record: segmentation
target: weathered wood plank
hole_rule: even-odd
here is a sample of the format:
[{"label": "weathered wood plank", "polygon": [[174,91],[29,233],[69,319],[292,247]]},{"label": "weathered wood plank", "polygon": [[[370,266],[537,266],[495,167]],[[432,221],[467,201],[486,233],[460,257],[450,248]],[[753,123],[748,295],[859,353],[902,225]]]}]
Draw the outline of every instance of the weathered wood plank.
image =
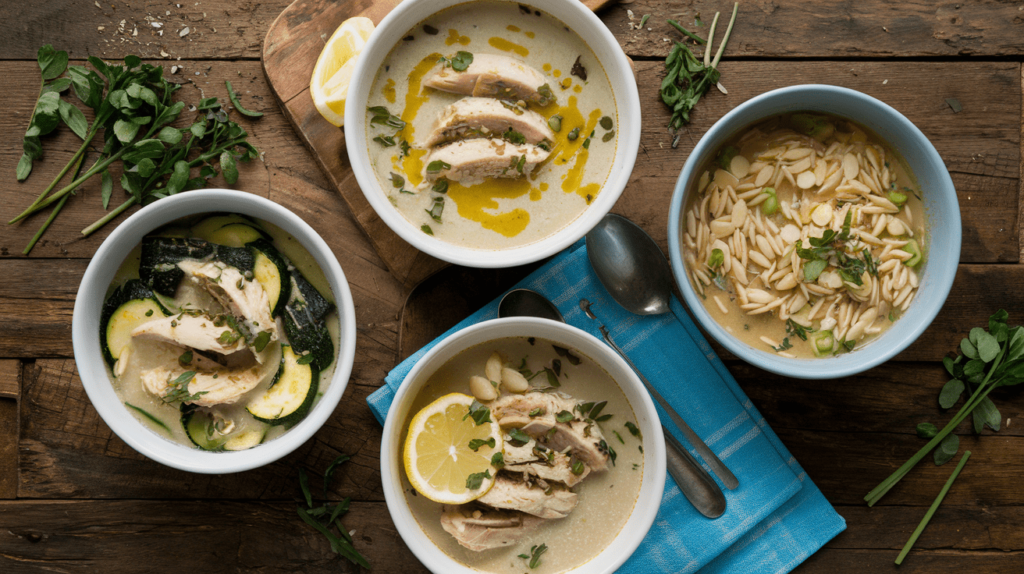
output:
[{"label": "weathered wood plank", "polygon": [[[742,4],[728,52],[729,56],[781,57],[813,56],[834,58],[903,56],[1018,55],[1024,53],[1020,32],[1022,14],[1014,3],[935,3],[920,1],[892,4],[879,1],[803,2],[789,0],[760,5]],[[135,2],[101,2],[101,9],[91,2],[64,3],[51,0],[44,2],[21,2],[11,5],[11,14],[0,23],[0,56],[10,59],[34,59],[37,46],[49,42],[80,57],[91,54],[114,59],[132,53],[151,58],[160,57],[162,51],[172,58],[228,59],[259,58],[262,38],[270,24],[291,2],[286,0],[239,4],[228,0],[206,0],[200,3],[147,0]],[[665,18],[675,18],[704,38],[716,9],[724,11],[719,38],[731,11],[731,2],[638,0],[619,4],[599,14],[630,56],[664,56],[668,48],[662,37],[678,38],[665,23]],[[326,17],[331,9],[342,10],[336,3],[320,0],[308,17]],[[644,14],[652,14],[645,31],[632,30],[626,10],[632,10],[636,25]],[[153,28],[147,17],[164,23],[161,29]],[[694,16],[700,14],[705,27],[694,26]],[[178,36],[185,25],[190,29],[185,37]],[[830,41],[820,41],[826,30]]]},{"label": "weathered wood plank", "polygon": [[19,471],[19,410],[17,401],[9,398],[0,398],[0,500],[16,498],[17,494]]},{"label": "weathered wood plank", "polygon": [[[773,429],[796,429],[828,432],[861,433],[865,432],[894,433],[916,436],[916,424],[929,421],[941,428],[952,418],[958,408],[945,411],[938,406],[938,394],[950,377],[938,360],[926,363],[904,363],[890,362],[861,374],[836,380],[799,380],[768,373],[740,361],[729,361],[728,368]],[[1002,415],[1002,426],[998,434],[986,429],[983,435],[1024,437],[1024,397],[1016,389],[1000,389],[991,395]],[[972,433],[972,422],[969,418],[956,429],[959,434]]]},{"label": "weathered wood plank", "polygon": [[[961,572],[965,570],[995,574],[1012,574],[1020,572],[1024,565],[1024,556],[1018,553],[1009,553],[986,551],[977,551],[967,552],[941,549],[929,550],[914,549],[898,569],[901,574],[933,574],[943,572]],[[802,564],[792,571],[796,574],[833,574],[837,572],[887,572],[896,570],[893,563],[900,550],[836,550],[829,544],[821,551],[811,556]]]},{"label": "weathered wood plank", "polygon": [[[313,573],[359,572],[359,568],[332,553],[327,539],[303,523],[295,512],[296,503],[156,501],[102,502],[98,501],[24,502],[0,502],[4,531],[0,539],[0,570],[10,574],[48,570],[64,572],[94,572],[183,571],[187,572],[236,571],[271,573],[301,572]],[[354,502],[342,521],[353,532],[354,547],[368,559],[374,572],[391,573],[421,571],[416,560],[398,535],[383,503]]]},{"label": "weathered wood plank", "polygon": [[[1024,41],[1019,34],[1024,17],[1018,5],[990,2],[933,2],[918,0],[898,3],[812,0],[741,4],[726,54],[731,57],[785,58],[789,57],[862,58],[921,56],[1011,55],[1024,53]],[[602,17],[628,54],[665,57],[672,44],[662,38],[678,39],[682,36],[665,22],[671,18],[705,39],[715,12],[722,11],[714,48],[715,52],[732,10],[732,3],[695,0],[639,0],[611,7]],[[631,30],[630,23],[638,24],[643,14],[652,14],[644,30]],[[698,14],[704,26],[694,25]],[[634,12],[631,20],[627,11]]]},{"label": "weathered wood plank", "polygon": [[0,360],[0,398],[17,399],[20,395],[21,365],[20,361],[14,360]]},{"label": "weathered wood plank", "polygon": [[[833,431],[817,431],[775,427],[776,433],[832,504],[861,505],[865,495],[919,450],[927,441],[916,436],[891,432],[843,432],[841,419]],[[1024,470],[1024,438],[1000,434],[976,436],[971,433],[958,433],[960,437],[960,451],[954,460],[958,460],[965,450],[972,450],[972,457],[946,499],[946,504],[967,506],[976,505],[994,506],[1020,504],[1020,494],[1017,479]],[[953,469],[951,463],[937,468],[929,454],[879,502],[877,506],[909,505],[926,507],[930,505]],[[935,418],[927,411],[922,413],[921,422]],[[1021,400],[1019,396],[1014,398],[1015,410],[1020,411]],[[893,428],[901,433],[904,428]]]},{"label": "weathered wood plank", "polygon": [[[1024,506],[995,506],[982,503],[960,506],[943,503],[914,547],[919,550],[930,549],[1009,552],[1024,549]],[[847,530],[830,543],[829,549],[875,549],[888,548],[898,553],[927,510],[919,507],[889,506],[870,508],[865,505],[855,506],[841,506],[836,509],[847,521]],[[973,458],[967,465],[974,464]],[[958,481],[953,488],[960,486]]]}]

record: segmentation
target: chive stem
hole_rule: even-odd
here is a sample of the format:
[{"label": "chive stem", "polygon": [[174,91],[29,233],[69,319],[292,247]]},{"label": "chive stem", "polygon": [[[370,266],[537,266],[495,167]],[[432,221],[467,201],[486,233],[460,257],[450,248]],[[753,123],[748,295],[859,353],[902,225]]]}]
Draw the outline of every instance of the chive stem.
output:
[{"label": "chive stem", "polygon": [[[62,209],[70,195],[65,195],[60,200],[44,223],[36,233],[23,251],[23,255],[28,255]],[[73,178],[77,177],[81,170],[82,165],[86,154],[78,155],[77,162],[73,160],[68,166],[69,168],[73,162],[75,165]],[[49,192],[62,177],[66,174],[67,168],[64,169],[43,195]]]},{"label": "chive stem", "polygon": [[720,12],[716,12],[710,28],[706,47],[703,54],[705,67],[710,67],[711,57],[711,49],[714,36],[718,20],[720,16]]},{"label": "chive stem", "polygon": [[706,44],[707,42],[703,39],[691,32],[682,27],[677,21],[670,19],[666,21],[672,26],[682,33],[695,41],[700,44]]},{"label": "chive stem", "polygon": [[971,451],[966,451],[963,456],[934,501],[917,527],[912,534],[895,561],[896,566],[901,565],[903,561],[923,531],[926,527],[971,455]]},{"label": "chive stem", "polygon": [[728,26],[722,41],[711,65],[712,68],[716,68],[720,60],[730,36],[737,17],[738,9],[738,2],[734,4],[734,9]]}]

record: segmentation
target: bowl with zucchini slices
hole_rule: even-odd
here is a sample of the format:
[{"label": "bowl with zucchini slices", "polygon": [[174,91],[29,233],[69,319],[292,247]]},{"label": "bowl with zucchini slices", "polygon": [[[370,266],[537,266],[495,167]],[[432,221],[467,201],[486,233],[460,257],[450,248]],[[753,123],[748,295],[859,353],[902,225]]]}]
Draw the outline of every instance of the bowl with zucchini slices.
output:
[{"label": "bowl with zucchini slices", "polygon": [[326,421],[342,397],[354,362],[355,332],[353,303],[345,276],[329,247],[317,233],[292,212],[264,198],[232,190],[206,190],[177,195],[142,209],[120,225],[98,249],[84,276],[75,305],[72,330],[76,363],[86,392],[104,421],[130,446],[153,460],[186,471],[218,474],[248,470],[282,458],[312,436]]}]

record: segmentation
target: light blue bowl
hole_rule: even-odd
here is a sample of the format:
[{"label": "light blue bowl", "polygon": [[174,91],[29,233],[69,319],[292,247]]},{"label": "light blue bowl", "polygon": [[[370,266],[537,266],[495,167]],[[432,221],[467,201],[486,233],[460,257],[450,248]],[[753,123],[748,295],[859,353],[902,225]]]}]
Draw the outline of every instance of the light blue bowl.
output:
[{"label": "light blue bowl", "polygon": [[[761,369],[786,376],[809,379],[822,379],[849,376],[875,367],[901,352],[920,336],[934,319],[948,296],[957,270],[961,245],[961,222],[956,190],[941,157],[923,133],[898,111],[871,96],[846,88],[824,85],[798,85],[767,92],[738,106],[713,125],[698,143],[686,162],[676,185],[669,215],[668,242],[673,270],[687,306],[706,331],[733,354]],[[797,111],[823,112],[847,118],[875,132],[903,157],[920,184],[926,211],[927,256],[921,273],[919,290],[907,312],[879,337],[855,351],[828,358],[792,359],[752,347],[731,335],[710,316],[688,278],[684,266],[681,240],[683,213],[686,198],[701,170],[727,141],[748,126],[781,114]]]}]

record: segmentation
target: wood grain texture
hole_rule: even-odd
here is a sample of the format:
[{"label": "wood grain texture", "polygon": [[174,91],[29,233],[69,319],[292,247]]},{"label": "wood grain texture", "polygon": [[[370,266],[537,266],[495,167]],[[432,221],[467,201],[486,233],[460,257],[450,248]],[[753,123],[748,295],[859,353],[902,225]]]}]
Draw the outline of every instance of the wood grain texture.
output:
[{"label": "wood grain texture", "polygon": [[0,398],[17,399],[20,395],[21,365],[20,361],[14,360],[0,360]]},{"label": "wood grain texture", "polygon": [[[741,2],[735,27],[727,47],[728,57],[792,58],[805,57],[840,59],[921,56],[1016,56],[1024,53],[1024,13],[1014,3],[913,0],[896,3],[848,0],[806,0]],[[671,45],[662,38],[678,39],[682,36],[665,22],[670,17],[704,39],[716,11],[722,12],[716,37],[721,37],[732,11],[732,2],[697,0],[638,0],[610,7],[602,17],[628,54],[665,58]],[[638,23],[643,14],[652,14],[644,30],[631,29],[629,23]],[[704,26],[695,24],[698,15]],[[627,11],[634,12],[631,20]]]},{"label": "wood grain texture", "polygon": [[19,412],[17,400],[7,398],[0,398],[0,500],[12,499],[16,498],[19,478]]},{"label": "wood grain texture", "polygon": [[[728,53],[730,57],[790,58],[799,57],[840,58],[877,58],[895,56],[1019,56],[1024,53],[1021,31],[1024,19],[1018,4],[1010,2],[966,2],[917,0],[897,3],[849,0],[781,0],[742,3]],[[265,32],[277,16],[292,3],[288,0],[247,1],[215,0],[180,2],[173,0],[107,0],[99,3],[44,0],[11,3],[0,23],[0,59],[34,59],[38,46],[49,42],[79,58],[91,54],[114,59],[131,53],[154,59],[166,53],[168,58],[259,59]],[[620,3],[598,14],[631,56],[664,57],[668,48],[662,37],[677,38],[664,21],[672,17],[704,38],[716,10],[722,11],[725,24],[733,6],[730,2],[699,0],[641,0]],[[630,23],[638,24],[644,14],[652,14],[644,31],[629,28]],[[325,9],[347,10],[327,0],[317,4]],[[693,20],[699,13],[704,25],[696,26]],[[178,34],[188,25],[189,33],[183,37]],[[162,23],[162,28],[153,28],[151,21]],[[631,21],[626,10],[634,12]]]},{"label": "wood grain texture", "polygon": [[[125,573],[142,571],[179,572],[237,572],[330,574],[361,571],[333,553],[326,538],[298,520],[295,502],[254,502],[132,501],[114,502],[84,501],[58,503],[23,501],[0,503],[0,572],[15,574],[44,571]],[[374,572],[394,573],[416,571],[416,560],[392,527],[384,503],[353,502],[341,522],[353,531],[354,547],[370,561]]]}]

